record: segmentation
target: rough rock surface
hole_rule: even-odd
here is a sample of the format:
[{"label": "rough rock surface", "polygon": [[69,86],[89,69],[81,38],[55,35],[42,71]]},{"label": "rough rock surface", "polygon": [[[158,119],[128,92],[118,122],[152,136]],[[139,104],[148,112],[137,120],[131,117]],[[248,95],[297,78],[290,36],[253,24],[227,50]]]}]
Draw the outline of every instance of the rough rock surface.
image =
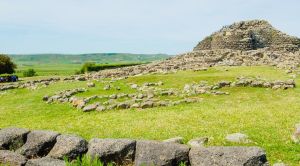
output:
[{"label": "rough rock surface", "polygon": [[238,133],[232,133],[234,134],[230,134],[226,136],[226,140],[229,142],[240,143],[249,143],[252,141],[250,140],[249,140],[247,135],[246,134]]},{"label": "rough rock surface", "polygon": [[64,161],[62,160],[55,159],[46,157],[43,158],[35,159],[33,159],[29,160],[26,164],[26,166],[64,166],[66,165]]},{"label": "rough rock surface", "polygon": [[263,166],[267,164],[267,161],[265,152],[261,149],[257,147],[209,147],[207,148],[193,148],[191,149],[189,154],[190,162],[192,166],[206,166],[210,165],[225,166]]},{"label": "rough rock surface", "polygon": [[116,165],[121,165],[132,164],[133,162],[135,151],[136,142],[135,140],[123,139],[93,139],[91,140],[90,140],[87,154],[92,156],[93,157],[98,157],[102,162],[106,163],[110,163],[112,162],[118,164]]},{"label": "rough rock surface", "polygon": [[59,134],[55,132],[49,131],[35,130],[37,131],[32,131],[28,134],[26,143],[19,149],[16,151],[23,155],[29,158],[43,157],[47,155],[54,145],[56,141],[56,138]]},{"label": "rough rock surface", "polygon": [[25,164],[27,160],[25,157],[17,153],[11,151],[5,150],[0,150],[0,165],[2,164],[6,165],[17,166],[21,166],[25,165]]},{"label": "rough rock surface", "polygon": [[298,143],[300,143],[300,123],[295,125],[295,130],[292,136],[292,138],[293,142]]},{"label": "rough rock surface", "polygon": [[177,144],[165,143],[154,141],[137,141],[136,150],[135,161],[135,165],[138,166],[150,166],[154,165],[169,166],[178,165],[181,163],[188,163],[189,159],[188,157],[189,149],[186,145]]},{"label": "rough rock surface", "polygon": [[203,147],[206,143],[207,145],[208,139],[207,137],[202,137],[200,138],[196,138],[189,141],[188,142],[187,144],[192,147]]},{"label": "rough rock surface", "polygon": [[66,157],[71,160],[75,159],[78,157],[82,156],[87,150],[88,143],[82,138],[77,136],[71,135],[59,135],[56,139],[57,141],[51,151],[49,152],[48,157],[62,159],[65,157]]},{"label": "rough rock surface", "polygon": [[25,143],[27,134],[29,133],[29,130],[25,129],[17,128],[8,128],[0,130],[0,150],[15,150],[21,147]]},{"label": "rough rock surface", "polygon": [[265,48],[267,47],[273,50],[282,50],[284,49],[290,51],[299,50],[300,46],[300,39],[295,37],[290,36],[279,31],[274,28],[271,24],[266,21],[262,20],[254,20],[250,21],[244,21],[238,22],[228,26],[223,27],[221,30],[207,37],[197,45],[194,49],[195,51],[200,50],[208,50],[223,49],[242,50],[246,51],[247,50],[253,50],[261,48]]}]

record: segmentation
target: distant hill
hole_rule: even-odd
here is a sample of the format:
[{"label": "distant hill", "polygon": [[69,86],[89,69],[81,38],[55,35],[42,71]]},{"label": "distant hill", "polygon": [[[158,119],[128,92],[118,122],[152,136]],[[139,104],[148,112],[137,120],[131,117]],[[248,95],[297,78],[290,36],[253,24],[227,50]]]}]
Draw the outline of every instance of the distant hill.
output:
[{"label": "distant hill", "polygon": [[90,54],[27,54],[9,55],[13,60],[15,62],[19,65],[25,65],[48,64],[82,64],[86,62],[93,62],[101,64],[117,63],[121,62],[122,63],[145,62],[149,62],[158,60],[162,60],[167,58],[171,56],[170,55],[162,54],[140,54],[118,53],[92,53]]}]

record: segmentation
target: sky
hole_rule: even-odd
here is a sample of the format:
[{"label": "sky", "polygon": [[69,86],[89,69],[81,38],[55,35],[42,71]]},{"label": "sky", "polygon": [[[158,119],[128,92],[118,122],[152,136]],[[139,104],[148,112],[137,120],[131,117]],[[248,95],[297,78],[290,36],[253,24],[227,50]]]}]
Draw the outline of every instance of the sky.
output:
[{"label": "sky", "polygon": [[48,53],[102,53],[106,52],[115,53],[158,53],[177,54],[191,51],[195,45],[205,37],[225,26],[242,20],[263,19],[268,21],[276,28],[291,35],[300,37],[300,0],[294,0],[193,0],[0,0],[0,52],[4,53],[13,54]]}]

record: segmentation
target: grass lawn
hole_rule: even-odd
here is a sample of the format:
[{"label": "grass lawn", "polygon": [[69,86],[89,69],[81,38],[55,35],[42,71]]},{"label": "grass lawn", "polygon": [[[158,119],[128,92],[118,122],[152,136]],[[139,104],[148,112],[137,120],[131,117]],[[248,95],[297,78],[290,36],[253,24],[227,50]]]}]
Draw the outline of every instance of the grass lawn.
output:
[{"label": "grass lawn", "polygon": [[[243,87],[227,88],[221,90],[231,93],[228,95],[221,96],[205,95],[198,95],[204,99],[201,103],[185,104],[169,107],[159,107],[142,110],[135,109],[123,110],[114,110],[103,112],[94,112],[84,113],[74,108],[69,104],[47,104],[41,100],[44,95],[51,95],[60,90],[63,90],[82,87],[87,87],[85,82],[80,82],[66,83],[60,82],[34,91],[26,89],[11,90],[0,93],[0,128],[12,126],[22,127],[32,129],[43,129],[54,130],[63,133],[75,133],[87,139],[95,137],[104,138],[125,138],[162,140],[178,136],[184,137],[186,142],[193,138],[207,136],[210,138],[209,145],[232,145],[259,146],[263,148],[267,151],[268,158],[271,163],[282,161],[290,165],[300,165],[300,145],[293,144],[290,137],[294,129],[294,125],[300,122],[300,88],[285,90],[275,90],[260,88]],[[189,71],[184,71],[172,74],[164,75],[157,74],[134,77],[118,81],[112,84],[122,87],[120,92],[129,93],[134,91],[129,88],[128,83],[134,83],[141,84],[147,82],[153,82],[164,81],[163,88],[173,88],[182,89],[186,83],[205,81],[212,83],[223,80],[233,80],[238,76],[258,76],[270,80],[286,80],[290,78],[283,70],[275,69],[271,67],[225,67],[229,70],[225,72],[224,67],[217,67],[204,71],[195,72]],[[226,134],[240,132],[248,135],[253,142],[249,144],[231,144],[225,141]],[[118,93],[114,90],[104,91],[103,88],[105,84],[101,82],[95,82],[97,86],[80,95],[87,96]],[[296,84],[300,85],[300,79],[296,78]]]}]

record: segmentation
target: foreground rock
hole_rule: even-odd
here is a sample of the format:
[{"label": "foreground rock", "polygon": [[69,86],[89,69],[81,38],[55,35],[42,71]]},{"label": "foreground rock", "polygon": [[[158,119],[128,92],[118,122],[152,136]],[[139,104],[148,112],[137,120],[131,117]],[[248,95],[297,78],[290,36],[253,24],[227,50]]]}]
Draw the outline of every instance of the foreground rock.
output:
[{"label": "foreground rock", "polygon": [[190,140],[187,144],[192,147],[203,147],[206,143],[207,145],[208,139],[207,137],[200,137],[202,138],[197,138]]},{"label": "foreground rock", "polygon": [[46,157],[38,159],[34,159],[30,160],[26,163],[26,166],[66,166],[65,162],[62,160],[55,159]]},{"label": "foreground rock", "polygon": [[234,134],[230,134],[226,136],[226,140],[229,142],[238,143],[249,143],[252,141],[250,140],[249,140],[247,135],[246,134],[238,133],[232,133]]},{"label": "foreground rock", "polygon": [[207,148],[193,148],[191,149],[189,154],[190,162],[192,166],[209,166],[213,165],[220,166],[263,166],[267,165],[267,161],[265,152],[261,149],[257,147],[209,147]]},{"label": "foreground rock", "polygon": [[189,157],[188,159],[189,148],[185,145],[176,144],[164,143],[153,141],[137,141],[136,150],[135,161],[135,165],[138,166],[150,166],[154,165],[163,166],[169,166],[178,165],[181,163],[187,163],[188,165]]},{"label": "foreground rock", "polygon": [[87,150],[87,145],[88,143],[82,138],[77,136],[71,135],[61,135],[57,137],[57,141],[56,143],[48,155],[49,157],[54,158],[62,159],[65,157],[66,157],[71,160],[73,160],[77,158],[77,157],[81,157]]},{"label": "foreground rock", "polygon": [[16,128],[8,128],[0,130],[0,150],[15,150],[19,148],[24,145],[25,141],[26,141],[26,137],[29,132],[30,131],[26,129]]},{"label": "foreground rock", "polygon": [[47,155],[54,145],[56,141],[56,138],[59,134],[55,132],[49,131],[45,131],[37,130],[29,133],[27,139],[26,143],[19,149],[17,151],[21,154],[29,158],[43,157]]},{"label": "foreground rock", "polygon": [[87,154],[93,157],[95,157],[99,158],[101,162],[108,163],[114,163],[118,165],[126,165],[131,164],[133,163],[135,151],[136,141],[132,140],[124,139],[92,139],[89,143],[88,151]]},{"label": "foreground rock", "polygon": [[6,165],[15,166],[24,166],[27,160],[25,157],[17,153],[6,150],[0,150],[0,165],[2,164]]},{"label": "foreground rock", "polygon": [[171,138],[163,141],[163,142],[168,143],[172,143],[183,144],[183,138],[181,137],[174,137],[176,138]]}]

